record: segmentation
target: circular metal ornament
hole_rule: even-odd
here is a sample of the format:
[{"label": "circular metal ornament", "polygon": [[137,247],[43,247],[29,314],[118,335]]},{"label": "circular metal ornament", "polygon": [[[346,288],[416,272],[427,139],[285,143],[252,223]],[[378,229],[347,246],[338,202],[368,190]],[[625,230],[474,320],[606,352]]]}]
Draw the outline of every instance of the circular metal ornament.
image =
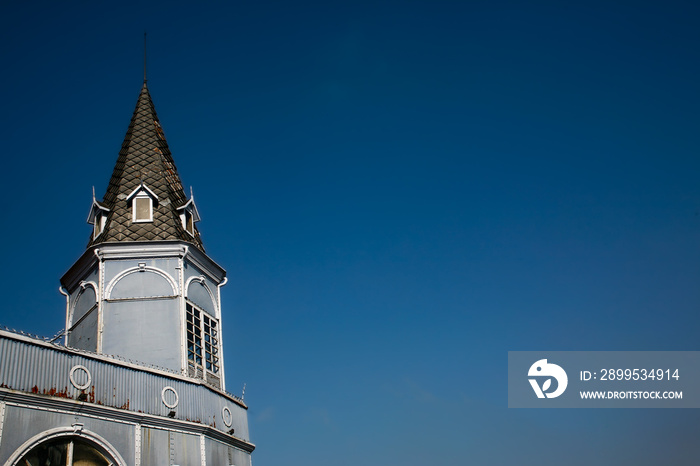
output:
[{"label": "circular metal ornament", "polygon": [[90,386],[91,382],[91,375],[88,369],[84,366],[80,365],[76,365],[71,369],[69,378],[72,385],[76,388],[80,390],[85,390]]},{"label": "circular metal ornament", "polygon": [[231,427],[232,423],[232,414],[230,409],[226,406],[222,409],[222,418],[224,423],[226,427]]},{"label": "circular metal ornament", "polygon": [[179,402],[179,398],[178,394],[174,388],[170,386],[165,386],[161,393],[161,397],[163,404],[167,407],[171,409],[175,408]]}]

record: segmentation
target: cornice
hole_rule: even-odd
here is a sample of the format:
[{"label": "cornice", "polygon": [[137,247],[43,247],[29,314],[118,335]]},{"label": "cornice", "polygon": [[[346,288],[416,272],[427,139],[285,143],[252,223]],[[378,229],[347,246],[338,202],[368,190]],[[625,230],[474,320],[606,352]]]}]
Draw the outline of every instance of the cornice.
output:
[{"label": "cornice", "polygon": [[78,260],[61,278],[61,285],[70,292],[75,289],[98,260],[120,260],[173,257],[186,257],[205,274],[217,284],[221,283],[226,275],[225,269],[219,265],[207,255],[192,244],[182,241],[151,241],[147,242],[114,242],[100,243],[88,248]]},{"label": "cornice", "polygon": [[62,287],[69,292],[76,288],[84,278],[87,273],[94,267],[98,259],[94,253],[94,248],[90,247],[81,256],[69,269],[61,278],[60,281]]},{"label": "cornice", "polygon": [[72,414],[132,424],[139,424],[145,427],[173,430],[200,435],[201,434],[250,453],[255,449],[255,445],[247,441],[205,425],[194,422],[123,410],[100,405],[60,398],[29,394],[5,388],[0,388],[0,400],[10,405],[35,409]]}]

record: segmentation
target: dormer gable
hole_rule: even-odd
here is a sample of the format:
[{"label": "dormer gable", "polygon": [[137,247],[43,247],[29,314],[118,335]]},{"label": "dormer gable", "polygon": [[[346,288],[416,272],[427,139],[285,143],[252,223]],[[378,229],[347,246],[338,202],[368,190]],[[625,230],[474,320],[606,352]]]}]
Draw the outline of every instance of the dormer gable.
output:
[{"label": "dormer gable", "polygon": [[191,190],[191,195],[189,200],[182,206],[177,208],[182,224],[185,231],[194,237],[195,235],[195,229],[194,224],[201,220],[198,210],[194,201],[194,197]]},{"label": "dormer gable", "polygon": [[91,208],[88,216],[87,223],[93,225],[93,240],[99,236],[104,229],[106,223],[107,215],[110,211],[107,207],[104,206],[96,200],[93,187],[93,195]]},{"label": "dormer gable", "polygon": [[136,223],[143,222],[152,222],[153,218],[154,206],[157,205],[158,200],[158,196],[142,182],[141,184],[128,195],[126,199],[127,205],[132,208],[132,222]]}]

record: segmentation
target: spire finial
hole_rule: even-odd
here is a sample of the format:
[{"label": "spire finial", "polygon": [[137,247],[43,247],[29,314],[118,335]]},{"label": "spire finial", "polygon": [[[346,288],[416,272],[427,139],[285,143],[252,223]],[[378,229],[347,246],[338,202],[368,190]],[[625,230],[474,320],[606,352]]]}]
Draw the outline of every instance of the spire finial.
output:
[{"label": "spire finial", "polygon": [[145,30],[144,35],[144,83],[148,82],[147,81],[147,33]]}]

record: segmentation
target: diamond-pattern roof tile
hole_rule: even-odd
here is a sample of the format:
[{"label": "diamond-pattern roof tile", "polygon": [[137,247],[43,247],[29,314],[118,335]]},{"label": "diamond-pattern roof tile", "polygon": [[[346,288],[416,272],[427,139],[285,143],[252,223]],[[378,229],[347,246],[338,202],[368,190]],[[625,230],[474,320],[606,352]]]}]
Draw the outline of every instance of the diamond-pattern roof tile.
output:
[{"label": "diamond-pattern roof tile", "polygon": [[[200,249],[204,250],[198,230],[194,226],[194,236],[187,232],[183,226],[177,208],[182,206],[188,201],[185,193],[146,84],[144,82],[106,192],[102,204],[109,210],[103,232],[89,241],[88,246],[100,243],[109,242],[180,240],[192,243]],[[153,222],[132,222],[132,205],[126,198],[143,183],[158,197],[153,206]]]}]

